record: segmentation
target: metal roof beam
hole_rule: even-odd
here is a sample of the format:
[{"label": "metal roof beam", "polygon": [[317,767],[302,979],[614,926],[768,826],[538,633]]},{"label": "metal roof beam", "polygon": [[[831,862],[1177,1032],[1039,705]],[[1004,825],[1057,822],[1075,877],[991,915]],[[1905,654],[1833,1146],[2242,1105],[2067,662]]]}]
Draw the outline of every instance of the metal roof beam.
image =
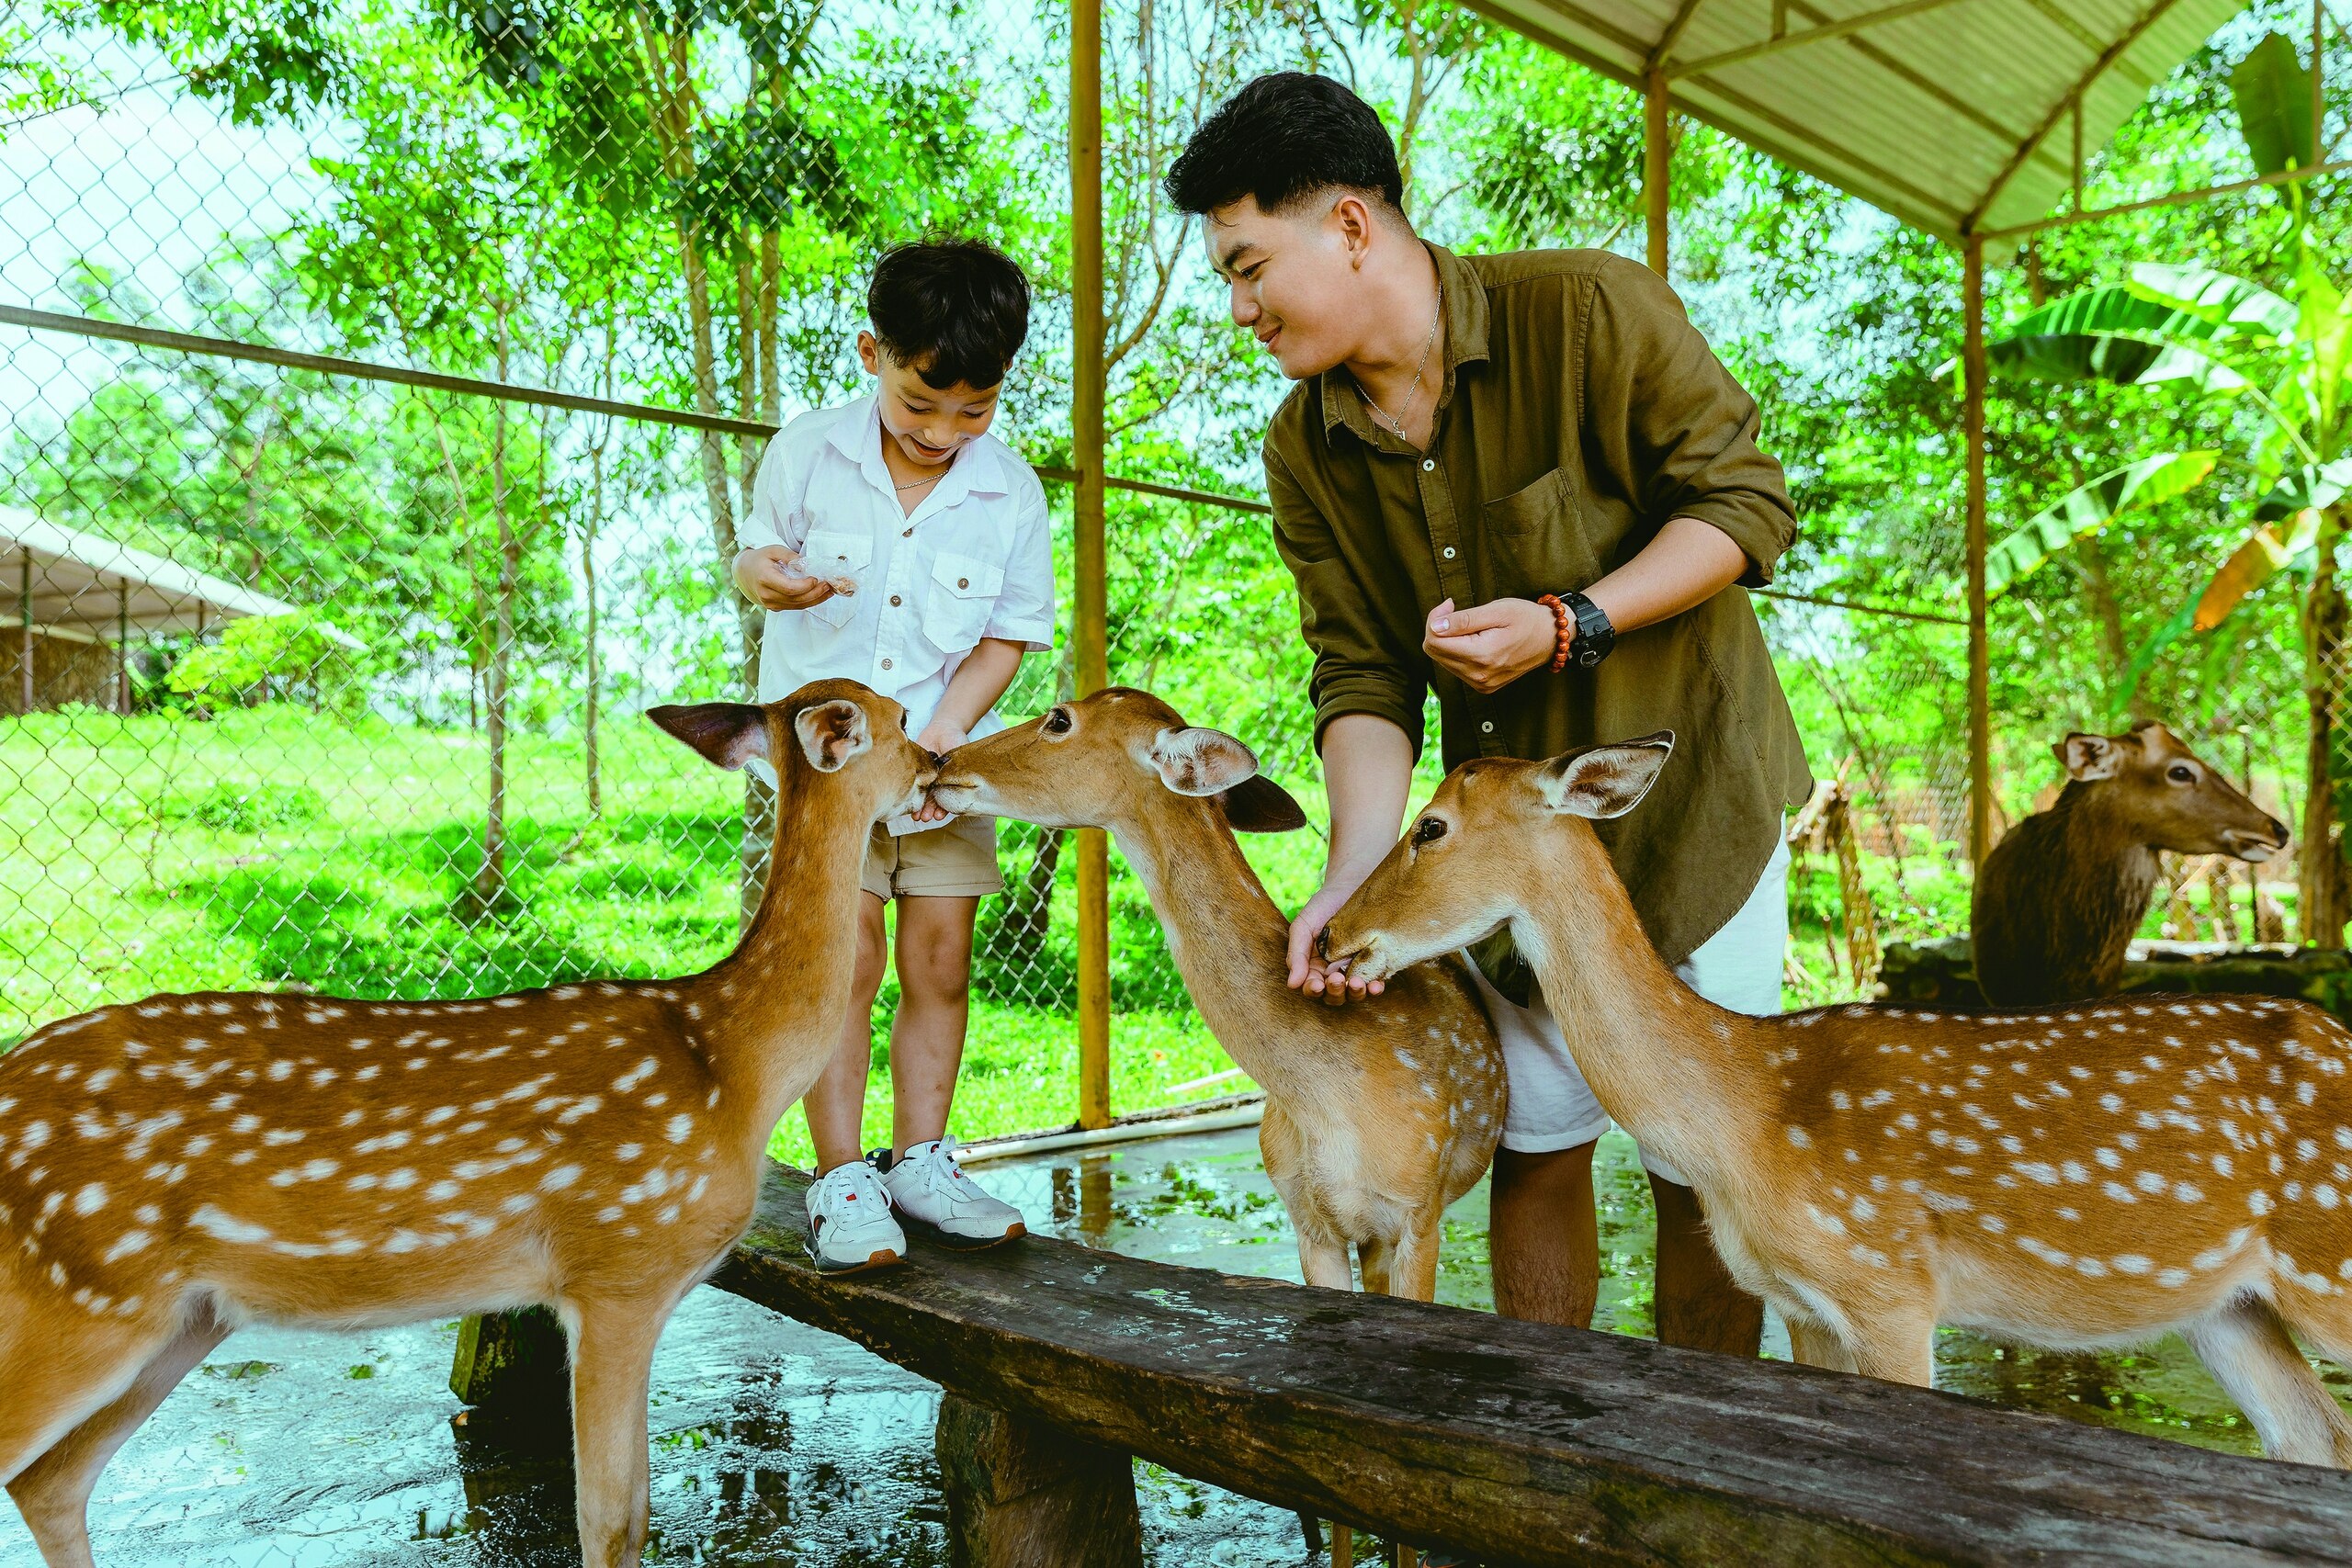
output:
[{"label": "metal roof beam", "polygon": [[1677,10],[1645,61],[1645,73],[1664,70],[1670,79],[1673,73],[1670,64],[1672,52],[1704,0],[1681,0]]},{"label": "metal roof beam", "polygon": [[1898,4],[1691,62],[1668,62],[1663,69],[1669,79],[1698,75],[1776,54],[1810,44],[1841,39],[1886,23],[1944,7],[1958,0],[1905,0]]}]

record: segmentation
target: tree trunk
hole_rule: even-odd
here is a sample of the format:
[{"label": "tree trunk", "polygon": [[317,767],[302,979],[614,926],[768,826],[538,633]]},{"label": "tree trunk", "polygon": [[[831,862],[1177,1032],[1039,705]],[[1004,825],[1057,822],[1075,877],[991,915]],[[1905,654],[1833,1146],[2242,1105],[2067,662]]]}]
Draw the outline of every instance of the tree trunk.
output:
[{"label": "tree trunk", "polygon": [[[599,652],[599,606],[594,552],[605,506],[605,457],[616,423],[607,418],[600,437],[591,448],[592,488],[589,512],[584,525],[581,555],[585,601],[585,683],[583,722],[583,760],[587,810],[592,822],[601,818],[601,783],[599,749],[599,701],[601,674]],[[613,400],[616,332],[608,319],[604,360],[603,398]]]},{"label": "tree trunk", "polygon": [[[486,909],[503,901],[506,891],[505,864],[506,745],[516,594],[520,577],[520,543],[512,514],[507,475],[507,403],[502,399],[493,402],[492,501],[499,547],[492,647],[490,651],[487,712],[490,758],[489,788],[481,864],[472,887],[476,905]],[[497,357],[500,381],[507,380],[509,353],[506,313],[503,304],[497,318]]]},{"label": "tree trunk", "polygon": [[2341,513],[2332,509],[2323,518],[2317,536],[2314,576],[2304,608],[2305,685],[2309,717],[2302,830],[2300,836],[2299,922],[2304,945],[2334,950],[2344,948],[2346,876],[2335,799],[2333,755],[2338,743],[2335,713],[2346,626],[2346,604],[2335,573],[2335,548],[2342,528]]}]

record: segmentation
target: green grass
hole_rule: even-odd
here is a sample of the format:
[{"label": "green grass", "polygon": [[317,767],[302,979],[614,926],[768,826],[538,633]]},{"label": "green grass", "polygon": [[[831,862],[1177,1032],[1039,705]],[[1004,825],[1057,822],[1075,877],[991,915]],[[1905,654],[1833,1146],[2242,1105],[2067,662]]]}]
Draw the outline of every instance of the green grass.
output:
[{"label": "green grass", "polygon": [[[468,895],[479,865],[488,750],[482,737],[272,707],[230,711],[210,721],[76,711],[0,721],[0,1046],[54,1019],[160,991],[299,987],[365,998],[481,996],[593,976],[653,977],[695,972],[721,958],[735,941],[741,784],[628,715],[604,735],[604,812],[589,817],[577,742],[521,734],[510,747],[508,897],[484,910]],[[1062,856],[1052,928],[1033,964],[983,960],[955,1130],[967,1138],[1069,1122],[1075,1116],[1073,855]],[[1140,887],[1124,872],[1114,880],[1114,1105],[1125,1111],[1166,1104],[1169,1087],[1231,1066],[1186,1002]],[[1320,867],[1320,840],[1300,834],[1248,841],[1281,898],[1302,898]],[[868,1101],[869,1142],[887,1136],[888,987],[876,1012],[876,1069]],[[778,1134],[778,1154],[808,1157],[806,1128],[796,1110]],[[1025,868],[1033,837],[1010,829],[1003,835],[1008,874]]]}]

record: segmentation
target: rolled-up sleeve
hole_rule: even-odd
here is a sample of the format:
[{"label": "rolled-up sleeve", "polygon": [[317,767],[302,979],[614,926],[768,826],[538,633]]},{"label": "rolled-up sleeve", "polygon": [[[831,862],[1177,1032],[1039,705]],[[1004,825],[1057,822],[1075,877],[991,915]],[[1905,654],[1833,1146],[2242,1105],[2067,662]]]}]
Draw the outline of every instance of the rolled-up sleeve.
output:
[{"label": "rolled-up sleeve", "polygon": [[1034,475],[1024,468],[1005,564],[1003,586],[983,631],[983,637],[1024,644],[1027,651],[1048,652],[1052,650],[1056,622],[1056,589],[1052,558],[1049,513],[1044,492]]},{"label": "rolled-up sleeve", "polygon": [[1270,443],[1263,455],[1277,549],[1295,581],[1300,598],[1302,635],[1314,657],[1309,693],[1316,707],[1315,743],[1319,755],[1325,730],[1333,720],[1347,714],[1368,713],[1390,720],[1407,734],[1417,758],[1423,740],[1422,708],[1428,671],[1419,649],[1400,648],[1341,552],[1329,524]]},{"label": "rolled-up sleeve", "polygon": [[1641,264],[1614,257],[1594,276],[1582,362],[1586,431],[1612,476],[1655,526],[1685,515],[1711,524],[1736,543],[1749,562],[1740,583],[1758,588],[1770,582],[1775,563],[1795,538],[1797,524],[1781,465],[1759,448],[1758,405],[1718,360],[1668,286]]}]

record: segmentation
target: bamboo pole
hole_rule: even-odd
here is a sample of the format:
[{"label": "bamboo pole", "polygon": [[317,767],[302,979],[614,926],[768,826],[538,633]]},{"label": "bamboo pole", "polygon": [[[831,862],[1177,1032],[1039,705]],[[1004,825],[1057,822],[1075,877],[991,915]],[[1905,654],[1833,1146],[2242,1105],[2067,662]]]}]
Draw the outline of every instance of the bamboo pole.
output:
[{"label": "bamboo pole", "polygon": [[[1075,581],[1075,685],[1080,696],[1108,685],[1104,527],[1104,398],[1100,0],[1073,0],[1070,89],[1070,153],[1072,200],[1073,429]],[[1084,829],[1077,833],[1078,927],[1079,1122],[1086,1130],[1110,1125],[1109,1045],[1110,1021],[1107,840],[1101,829]]]},{"label": "bamboo pole", "polygon": [[1646,77],[1645,97],[1644,193],[1647,232],[1647,265],[1660,278],[1667,277],[1668,266],[1668,224],[1670,197],[1670,146],[1668,139],[1668,81],[1663,70],[1654,70]]},{"label": "bamboo pole", "polygon": [[1986,612],[1986,515],[1984,426],[1986,366],[1984,330],[1983,241],[1972,233],[1963,237],[1963,413],[1965,457],[1965,542],[1968,611],[1969,839],[1972,865],[1980,868],[1991,846],[1989,671]]}]

